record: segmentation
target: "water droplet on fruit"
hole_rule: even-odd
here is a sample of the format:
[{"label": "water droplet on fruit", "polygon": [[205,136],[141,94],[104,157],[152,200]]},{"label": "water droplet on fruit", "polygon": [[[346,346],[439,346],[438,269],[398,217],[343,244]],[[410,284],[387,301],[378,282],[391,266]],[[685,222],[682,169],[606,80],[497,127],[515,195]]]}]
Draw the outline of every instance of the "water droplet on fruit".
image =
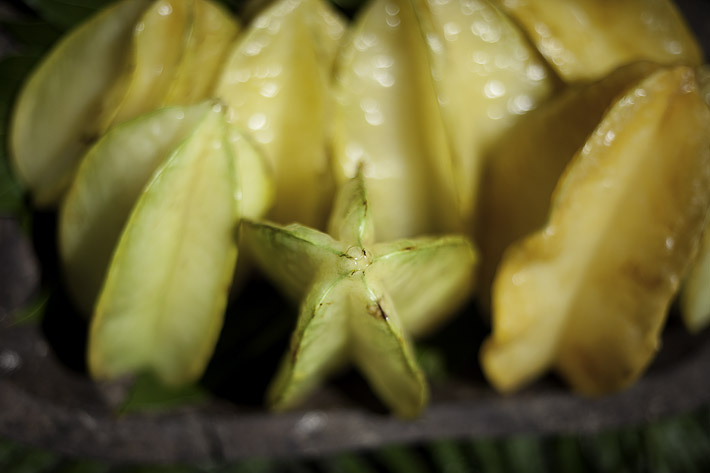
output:
[{"label": "water droplet on fruit", "polygon": [[377,38],[374,34],[370,33],[368,34],[360,34],[355,37],[353,44],[356,49],[361,52],[365,51],[376,44],[377,44]]},{"label": "water droplet on fruit", "polygon": [[260,113],[256,113],[249,118],[248,123],[248,127],[252,130],[258,130],[262,129],[266,126],[267,122],[267,118],[264,114]]},{"label": "water droplet on fruit", "polygon": [[400,25],[401,21],[399,17],[397,16],[387,16],[386,18],[386,22],[389,27],[394,28],[398,27]]},{"label": "water droplet on fruit", "polygon": [[454,22],[448,22],[443,26],[445,38],[448,41],[453,41],[457,40],[461,30],[460,26]]},{"label": "water droplet on fruit", "polygon": [[484,87],[484,91],[485,95],[489,98],[495,98],[500,97],[504,95],[506,91],[505,86],[501,81],[495,80],[491,80],[486,83]]},{"label": "water droplet on fruit", "polygon": [[521,272],[518,272],[512,275],[511,282],[512,280],[513,285],[518,286],[519,286],[525,283],[526,279],[525,275]]},{"label": "water droplet on fruit", "polygon": [[675,240],[672,236],[668,236],[665,240],[665,246],[668,251],[672,251],[674,249],[675,245]]},{"label": "water droplet on fruit", "polygon": [[527,67],[526,72],[528,79],[535,81],[539,81],[544,80],[547,76],[545,69],[542,65],[536,64],[532,64]]},{"label": "water droplet on fruit", "polygon": [[173,11],[173,8],[171,4],[167,3],[162,3],[158,8],[158,14],[162,16],[166,16],[170,15]]},{"label": "water droplet on fruit", "polygon": [[256,41],[252,41],[245,45],[244,50],[244,54],[248,56],[254,56],[260,53],[263,47],[263,46],[260,42]]},{"label": "water droplet on fruit", "polygon": [[509,101],[508,105],[508,109],[511,113],[516,114],[523,114],[533,109],[534,107],[534,102],[529,96],[525,94],[521,94]]},{"label": "water droplet on fruit", "polygon": [[267,15],[261,15],[254,20],[254,27],[258,29],[264,29],[268,28],[271,23],[271,18]]},{"label": "water droplet on fruit", "polygon": [[266,82],[262,87],[260,91],[261,95],[268,98],[272,98],[276,96],[280,91],[280,87],[277,83],[273,82]]},{"label": "water droplet on fruit", "polygon": [[677,41],[673,40],[667,40],[665,41],[664,42],[664,47],[669,53],[674,55],[678,55],[682,54],[683,50],[681,43]]},{"label": "water droplet on fruit", "polygon": [[400,10],[399,6],[393,3],[389,3],[385,6],[385,10],[388,15],[393,16],[399,14]]},{"label": "water droplet on fruit", "polygon": [[384,70],[375,70],[373,73],[373,78],[382,86],[388,88],[393,86],[395,82],[394,76],[390,73]]}]

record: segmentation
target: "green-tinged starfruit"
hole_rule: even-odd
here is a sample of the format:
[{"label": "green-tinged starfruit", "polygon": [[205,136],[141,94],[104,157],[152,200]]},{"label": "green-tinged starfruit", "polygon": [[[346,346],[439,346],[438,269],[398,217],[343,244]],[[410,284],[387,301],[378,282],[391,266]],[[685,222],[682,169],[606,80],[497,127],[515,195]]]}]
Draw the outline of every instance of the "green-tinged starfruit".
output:
[{"label": "green-tinged starfruit", "polygon": [[276,202],[269,215],[271,219],[283,223],[298,222],[319,228],[324,226],[332,197],[333,183],[326,149],[329,118],[329,83],[335,54],[345,30],[344,21],[322,0],[278,0],[255,18],[239,40],[226,63],[216,89],[216,95],[229,106],[228,120],[251,136],[274,170],[276,185]]},{"label": "green-tinged starfruit", "polygon": [[556,188],[547,226],[507,249],[493,286],[493,335],[482,345],[481,362],[488,379],[501,391],[512,391],[554,367],[576,392],[597,396],[624,388],[641,375],[659,348],[659,337],[669,306],[696,251],[710,201],[710,136],[705,132],[710,125],[710,112],[699,92],[694,70],[685,66],[657,71],[638,84],[616,102],[569,165]]},{"label": "green-tinged starfruit", "polygon": [[[455,177],[458,203],[468,231],[472,229],[483,165],[489,152],[506,134],[521,116],[532,110],[549,97],[558,80],[518,26],[488,0],[427,1],[418,1],[418,18],[429,49],[432,66],[432,75],[452,154],[451,166]],[[446,165],[447,161],[440,159],[436,163]]]},{"label": "green-tinged starfruit", "polygon": [[245,242],[261,269],[289,296],[301,302],[297,326],[291,341],[290,351],[285,357],[269,391],[269,402],[276,409],[292,408],[322,382],[324,378],[348,361],[352,361],[363,374],[379,397],[398,415],[408,417],[416,416],[426,404],[428,390],[422,373],[414,358],[409,336],[424,333],[450,316],[470,294],[476,256],[470,242],[464,237],[419,238],[374,244],[374,228],[364,178],[359,174],[339,191],[329,226],[330,235],[296,224],[285,227],[245,220],[242,229]]},{"label": "green-tinged starfruit", "polygon": [[55,206],[70,183],[80,158],[100,132],[97,121],[103,98],[128,60],[131,34],[138,19],[149,4],[149,0],[124,0],[96,14],[63,38],[39,64],[25,84],[18,97],[11,121],[9,144],[13,166],[18,177],[28,189],[36,205],[42,207]]},{"label": "green-tinged starfruit", "polygon": [[[60,208],[59,229],[59,252],[68,289],[80,310],[87,315],[92,312],[114,250],[124,226],[139,196],[155,172],[181,143],[191,135],[216,105],[213,101],[182,107],[167,107],[129,121],[110,130],[88,151]],[[228,133],[236,170],[238,197],[243,215],[252,218],[262,217],[273,200],[273,181],[264,159],[241,133],[230,127]]]},{"label": "green-tinged starfruit", "polygon": [[522,26],[540,51],[565,81],[589,80],[599,79],[618,67],[634,61],[645,60],[668,65],[678,64],[699,65],[702,61],[702,52],[695,38],[671,0],[498,0],[505,11]]},{"label": "green-tinged starfruit", "polygon": [[515,241],[543,227],[547,219],[552,193],[565,168],[599,123],[609,107],[632,86],[660,67],[653,64],[642,62],[622,67],[599,81],[571,86],[524,117],[520,121],[492,151],[483,173],[476,231],[476,240],[481,254],[480,271],[477,285],[478,295],[484,306],[490,305],[490,291],[497,267],[506,248]]},{"label": "green-tinged starfruit", "polygon": [[181,386],[195,381],[202,373],[214,349],[222,324],[224,311],[237,255],[237,228],[239,217],[234,161],[221,106],[210,110],[194,131],[157,170],[133,209],[113,255],[91,324],[88,348],[88,366],[93,379],[108,380],[148,372],[169,386]]}]

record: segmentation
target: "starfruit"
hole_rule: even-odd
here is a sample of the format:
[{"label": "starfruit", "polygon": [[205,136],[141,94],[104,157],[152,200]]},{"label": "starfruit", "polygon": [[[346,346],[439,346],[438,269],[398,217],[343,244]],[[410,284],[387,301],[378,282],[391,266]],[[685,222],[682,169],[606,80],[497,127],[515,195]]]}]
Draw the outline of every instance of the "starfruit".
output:
[{"label": "starfruit", "polygon": [[204,103],[197,106],[166,108],[141,117],[114,128],[101,138],[86,154],[60,208],[59,229],[59,250],[68,290],[83,313],[91,314],[113,252],[122,230],[139,196],[155,171],[181,142],[189,136],[210,111],[211,103]]},{"label": "starfruit", "polygon": [[124,0],[95,16],[67,36],[40,65],[20,94],[12,122],[11,149],[17,173],[27,186],[39,206],[55,206],[71,181],[79,160],[89,146],[111,126],[165,105],[187,105],[206,99],[211,95],[217,73],[238,29],[236,22],[222,8],[207,0]]},{"label": "starfruit", "polygon": [[128,46],[134,24],[148,5],[148,0],[124,0],[96,14],[61,40],[33,72],[19,94],[12,117],[9,143],[12,161],[17,176],[29,190],[36,205],[42,208],[55,205],[71,181],[79,159],[99,133],[97,119],[103,98],[128,59]]},{"label": "starfruit", "polygon": [[706,226],[701,242],[697,260],[693,264],[683,285],[680,300],[681,313],[686,326],[690,332],[697,333],[706,328],[710,323],[710,278],[710,232]]},{"label": "starfruit", "polygon": [[507,250],[493,286],[493,333],[481,349],[481,362],[488,379],[500,390],[511,391],[554,367],[576,391],[589,395],[599,395],[624,388],[640,376],[658,350],[660,333],[670,304],[698,244],[710,200],[710,136],[705,132],[710,124],[710,112],[699,93],[693,69],[680,67],[654,72],[615,103],[570,164],[556,188],[547,226]]},{"label": "starfruit", "polygon": [[[696,260],[690,269],[683,284],[680,297],[680,304],[681,314],[688,330],[693,333],[699,332],[707,327],[710,323],[710,275],[710,220],[706,225]],[[706,102],[710,107],[710,68],[706,65],[697,69],[702,94]]]},{"label": "starfruit", "polygon": [[211,97],[222,70],[239,32],[239,23],[218,3],[207,0],[194,0],[193,23],[175,77],[161,105],[179,105],[192,104]]},{"label": "starfruit", "polygon": [[278,0],[254,19],[232,52],[225,66],[216,89],[216,95],[229,106],[228,118],[230,122],[251,136],[274,170],[276,183],[276,201],[269,218],[282,223],[299,222],[320,228],[324,226],[332,195],[333,186],[326,148],[329,114],[329,101],[328,88],[335,54],[344,33],[344,21],[322,0]]},{"label": "starfruit", "polygon": [[599,79],[618,67],[633,61],[644,60],[669,65],[679,63],[698,66],[702,61],[702,52],[696,40],[671,0],[634,0],[612,1],[586,0],[498,0],[503,8],[523,27],[537,47],[564,80],[569,81]]},{"label": "starfruit", "polygon": [[215,81],[238,30],[236,22],[220,7],[205,0],[156,0],[135,25],[131,44],[132,50],[131,60],[104,99],[103,113],[99,120],[102,132],[111,127],[165,105],[185,105],[206,99],[211,95]]},{"label": "starfruit", "polygon": [[91,375],[98,381],[149,372],[168,386],[179,386],[195,381],[202,373],[214,349],[222,323],[224,310],[237,255],[236,231],[239,217],[235,188],[234,164],[222,108],[216,107],[206,114],[196,129],[158,169],[138,200],[122,233],[107,274],[91,324],[88,348],[88,362]]},{"label": "starfruit", "polygon": [[334,87],[335,107],[333,146],[336,179],[341,184],[353,178],[360,169],[366,181],[375,227],[379,239],[387,240],[437,232],[459,231],[461,226],[450,152],[432,80],[427,46],[411,0],[375,0],[363,8],[339,57]]},{"label": "starfruit", "polygon": [[[188,138],[212,111],[215,104],[209,101],[200,104],[182,107],[168,107],[137,118],[113,128],[88,151],[61,206],[59,222],[59,250],[68,289],[83,314],[91,314],[115,248],[125,224],[138,198],[156,171],[183,141]],[[228,131],[234,160],[241,213],[253,218],[261,217],[271,204],[272,190],[271,177],[262,158],[245,138],[230,127]]]},{"label": "starfruit", "polygon": [[[488,0],[452,0],[447,2],[417,1],[419,23],[427,43],[432,65],[432,75],[452,154],[451,160],[460,211],[468,230],[472,229],[484,161],[491,150],[523,115],[535,108],[549,97],[558,80],[517,25]],[[445,161],[444,156],[437,156],[437,162]]]},{"label": "starfruit", "polygon": [[481,254],[480,270],[477,288],[480,299],[485,307],[490,304],[490,288],[504,250],[515,241],[544,226],[548,213],[552,193],[564,169],[598,124],[609,107],[627,90],[659,67],[651,63],[641,62],[621,67],[597,82],[572,85],[524,117],[520,121],[493,150],[483,172],[477,224],[475,235]]},{"label": "starfruit", "polygon": [[245,240],[260,268],[291,298],[301,301],[299,317],[289,350],[269,390],[269,402],[276,410],[294,407],[330,374],[348,361],[352,361],[363,374],[379,397],[398,415],[408,417],[416,416],[426,404],[428,391],[423,375],[414,358],[409,336],[424,332],[449,317],[468,295],[471,288],[475,256],[471,244],[463,237],[420,238],[376,244],[371,210],[363,177],[359,174],[339,190],[329,227],[330,235],[296,224],[285,227],[245,220],[242,230]]}]

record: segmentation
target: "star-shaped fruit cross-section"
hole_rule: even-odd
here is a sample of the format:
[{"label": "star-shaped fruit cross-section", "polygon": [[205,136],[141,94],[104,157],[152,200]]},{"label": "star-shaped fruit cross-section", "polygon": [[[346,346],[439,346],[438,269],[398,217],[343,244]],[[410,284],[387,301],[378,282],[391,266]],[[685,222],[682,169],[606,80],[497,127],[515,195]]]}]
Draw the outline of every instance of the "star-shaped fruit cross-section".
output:
[{"label": "star-shaped fruit cross-section", "polygon": [[398,415],[404,417],[415,417],[427,403],[428,388],[423,374],[416,361],[409,337],[425,333],[454,313],[471,293],[476,255],[471,243],[464,236],[419,237],[375,244],[373,226],[362,176],[358,175],[343,186],[338,194],[327,234],[296,224],[282,226],[245,220],[242,229],[244,239],[260,267],[275,284],[293,299],[300,302],[300,312],[289,350],[269,390],[268,401],[274,409],[281,410],[295,406],[332,372],[350,361],[359,369],[381,400]]}]

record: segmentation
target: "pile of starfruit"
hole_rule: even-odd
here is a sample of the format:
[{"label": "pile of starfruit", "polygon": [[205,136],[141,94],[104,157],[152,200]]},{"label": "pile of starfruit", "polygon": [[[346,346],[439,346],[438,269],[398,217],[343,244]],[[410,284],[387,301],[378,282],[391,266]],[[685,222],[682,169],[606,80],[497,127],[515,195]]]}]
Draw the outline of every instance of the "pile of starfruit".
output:
[{"label": "pile of starfruit", "polygon": [[[296,406],[333,373],[352,363],[396,415],[414,417],[426,406],[429,391],[412,342],[450,320],[473,296],[489,315],[492,331],[479,352],[484,373],[496,389],[509,392],[554,369],[577,393],[599,395],[622,389],[640,376],[659,348],[659,334],[676,295],[688,328],[697,332],[710,322],[710,232],[704,233],[710,201],[710,80],[698,45],[671,0],[370,0],[349,20],[325,0],[273,0],[245,24],[214,0],[119,0],[65,36],[37,67],[18,97],[9,133],[14,169],[38,207],[59,209],[59,256],[68,292],[90,321],[87,364],[95,380],[110,380],[149,372],[167,386],[182,386],[199,380],[214,350],[228,301],[249,274],[257,269],[299,307],[290,345],[268,391],[268,403],[277,410]],[[472,345],[470,364],[480,359]]]}]

